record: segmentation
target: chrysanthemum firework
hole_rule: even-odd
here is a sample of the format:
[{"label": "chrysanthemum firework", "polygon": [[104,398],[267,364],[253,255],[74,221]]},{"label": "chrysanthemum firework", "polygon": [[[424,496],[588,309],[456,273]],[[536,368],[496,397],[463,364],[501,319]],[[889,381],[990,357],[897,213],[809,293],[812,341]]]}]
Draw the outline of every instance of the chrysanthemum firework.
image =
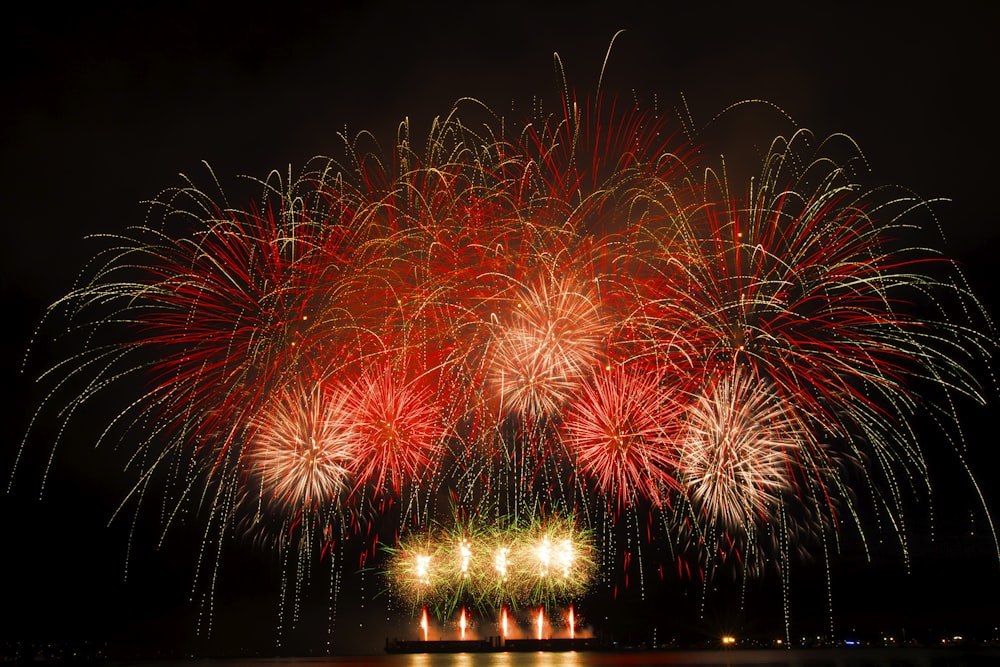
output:
[{"label": "chrysanthemum firework", "polygon": [[252,477],[258,478],[264,499],[296,509],[339,504],[345,500],[352,478],[350,469],[359,455],[368,455],[357,444],[357,436],[350,426],[344,407],[343,393],[323,389],[319,384],[311,388],[295,387],[280,393],[274,402],[258,420],[256,433],[248,447]]},{"label": "chrysanthemum firework", "polygon": [[677,487],[678,458],[675,432],[678,426],[679,404],[663,374],[647,369],[637,370],[615,365],[612,369],[597,371],[590,383],[584,385],[562,424],[561,431],[566,448],[576,467],[600,493],[608,496],[620,509],[640,499],[647,500],[660,507]]},{"label": "chrysanthemum firework", "polygon": [[406,377],[406,370],[398,370],[386,363],[366,371],[345,390],[345,420],[356,454],[349,468],[356,480],[355,488],[370,484],[377,494],[398,493],[405,484],[429,480],[443,450],[444,429],[440,421],[442,412],[426,379]]},{"label": "chrysanthemum firework", "polygon": [[503,403],[512,407],[515,411],[529,415],[556,415],[579,389],[583,379],[592,374],[600,360],[601,344],[607,333],[597,306],[596,295],[590,294],[587,285],[582,289],[563,279],[550,284],[547,277],[521,291],[507,322],[498,332],[491,363],[491,380]]},{"label": "chrysanthemum firework", "polygon": [[794,414],[776,398],[767,382],[753,377],[737,367],[733,372],[711,382],[688,406],[680,439],[679,467],[687,496],[697,516],[709,530],[742,529],[749,523],[772,518],[783,493],[790,490],[789,470],[793,463],[792,453],[802,440],[801,428]]}]

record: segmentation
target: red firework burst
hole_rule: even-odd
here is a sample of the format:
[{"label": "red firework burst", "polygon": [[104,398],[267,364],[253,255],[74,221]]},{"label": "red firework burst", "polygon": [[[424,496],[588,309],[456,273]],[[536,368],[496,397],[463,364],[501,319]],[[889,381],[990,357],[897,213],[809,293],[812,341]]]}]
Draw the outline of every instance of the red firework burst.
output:
[{"label": "red firework burst", "polygon": [[405,379],[405,375],[386,362],[367,370],[345,389],[345,409],[348,415],[349,429],[355,441],[356,456],[349,468],[354,476],[354,491],[364,487],[370,488],[375,497],[389,492],[398,494],[403,484],[416,484],[431,477],[443,449],[443,441],[446,431],[441,421],[442,411],[426,378]]},{"label": "red firework burst", "polygon": [[595,296],[589,289],[577,287],[571,279],[540,280],[533,288],[523,290],[510,316],[511,321],[497,332],[491,367],[491,379],[504,404],[522,414],[537,416],[554,416],[575,391],[580,383],[599,363],[602,342],[607,333]]},{"label": "red firework burst", "polygon": [[[208,446],[220,460],[234,443],[239,444],[247,426],[265,408],[272,392],[314,372],[313,337],[325,307],[328,264],[316,251],[322,228],[292,211],[270,209],[241,213],[212,209],[208,227],[192,239],[160,237],[160,244],[143,246],[142,252],[155,260],[144,267],[147,278],[140,289],[145,304],[136,312],[142,330],[141,345],[159,351],[152,371],[157,381],[148,399],[174,431]],[[206,208],[214,206],[199,193],[187,193]]]},{"label": "red firework burst", "polygon": [[882,193],[860,190],[847,180],[843,168],[822,156],[803,154],[810,135],[801,131],[789,142],[775,141],[756,190],[749,191],[745,207],[709,192],[706,203],[686,220],[687,238],[669,245],[669,254],[649,255],[654,263],[669,261],[678,272],[656,283],[644,298],[661,308],[658,329],[686,348],[696,375],[724,373],[736,363],[752,366],[754,375],[772,380],[777,394],[845,440],[869,440],[896,429],[893,420],[914,401],[907,379],[916,374],[952,379],[958,387],[968,382],[951,357],[931,342],[937,327],[916,317],[908,302],[942,286],[921,272],[932,257],[919,249],[902,247],[895,238],[902,232],[888,218],[915,204],[911,198],[884,201]]},{"label": "red firework burst", "polygon": [[667,492],[676,488],[677,452],[673,433],[680,410],[661,374],[643,369],[616,366],[612,370],[599,373],[583,386],[579,400],[575,401],[561,426],[563,442],[579,471],[592,479],[600,492],[616,500],[621,508],[637,497],[647,499],[659,506],[664,502]]}]

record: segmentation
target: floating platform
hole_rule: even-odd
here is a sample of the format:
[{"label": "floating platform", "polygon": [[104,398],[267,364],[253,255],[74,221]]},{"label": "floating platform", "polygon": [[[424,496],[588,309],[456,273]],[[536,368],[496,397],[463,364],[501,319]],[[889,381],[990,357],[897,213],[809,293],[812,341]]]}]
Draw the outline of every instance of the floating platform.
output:
[{"label": "floating platform", "polygon": [[385,649],[386,653],[474,653],[507,651],[512,652],[558,652],[600,650],[607,646],[596,638],[576,638],[520,639],[504,638],[498,636],[483,640],[390,640],[386,640]]}]

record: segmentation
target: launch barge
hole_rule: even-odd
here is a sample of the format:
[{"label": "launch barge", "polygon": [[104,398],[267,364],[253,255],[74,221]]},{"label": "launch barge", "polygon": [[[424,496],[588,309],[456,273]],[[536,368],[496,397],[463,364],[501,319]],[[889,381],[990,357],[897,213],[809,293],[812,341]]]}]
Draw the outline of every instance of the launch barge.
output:
[{"label": "launch barge", "polygon": [[497,651],[518,652],[536,652],[540,651],[555,652],[598,650],[605,646],[595,638],[506,639],[498,636],[483,640],[412,640],[386,639],[385,652],[390,653],[474,653]]}]

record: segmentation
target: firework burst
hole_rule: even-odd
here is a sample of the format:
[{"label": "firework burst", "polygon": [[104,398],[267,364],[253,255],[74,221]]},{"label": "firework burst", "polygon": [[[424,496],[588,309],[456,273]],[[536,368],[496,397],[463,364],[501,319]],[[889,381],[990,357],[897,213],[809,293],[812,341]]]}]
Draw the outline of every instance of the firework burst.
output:
[{"label": "firework burst", "polygon": [[544,281],[523,291],[512,312],[510,322],[498,332],[491,371],[492,380],[504,403],[516,412],[536,416],[555,416],[576,391],[582,379],[590,374],[599,362],[602,340],[607,336],[593,295],[575,288],[569,281],[563,280],[551,285]]},{"label": "firework burst", "polygon": [[687,495],[702,521],[712,529],[739,529],[754,521],[772,518],[783,493],[790,490],[789,469],[793,462],[791,455],[801,442],[802,431],[798,421],[775,397],[767,383],[754,378],[737,368],[732,374],[721,377],[689,404],[684,420],[684,430],[680,440],[680,468]]},{"label": "firework burst", "polygon": [[639,498],[648,499],[658,506],[678,486],[675,477],[678,465],[674,432],[680,408],[678,402],[672,397],[666,381],[661,374],[631,370],[617,366],[609,371],[599,372],[584,388],[562,424],[562,435],[570,456],[582,474],[592,478],[598,491],[615,499],[620,508]]},{"label": "firework burst", "polygon": [[351,468],[357,456],[357,438],[350,428],[345,413],[343,396],[317,385],[309,390],[298,388],[281,392],[273,407],[265,412],[258,425],[257,434],[250,446],[249,460],[252,476],[259,477],[263,495],[269,500],[291,507],[313,508],[322,504],[336,504],[340,502],[351,481]]},{"label": "firework burst", "polygon": [[429,478],[442,451],[442,440],[445,432],[440,420],[441,410],[434,400],[433,392],[424,382],[417,380],[405,381],[405,373],[396,372],[390,365],[382,365],[364,373],[346,392],[345,410],[349,416],[349,428],[357,454],[350,468],[357,480],[356,485],[371,484],[378,494],[385,488],[398,494],[402,486]]}]

